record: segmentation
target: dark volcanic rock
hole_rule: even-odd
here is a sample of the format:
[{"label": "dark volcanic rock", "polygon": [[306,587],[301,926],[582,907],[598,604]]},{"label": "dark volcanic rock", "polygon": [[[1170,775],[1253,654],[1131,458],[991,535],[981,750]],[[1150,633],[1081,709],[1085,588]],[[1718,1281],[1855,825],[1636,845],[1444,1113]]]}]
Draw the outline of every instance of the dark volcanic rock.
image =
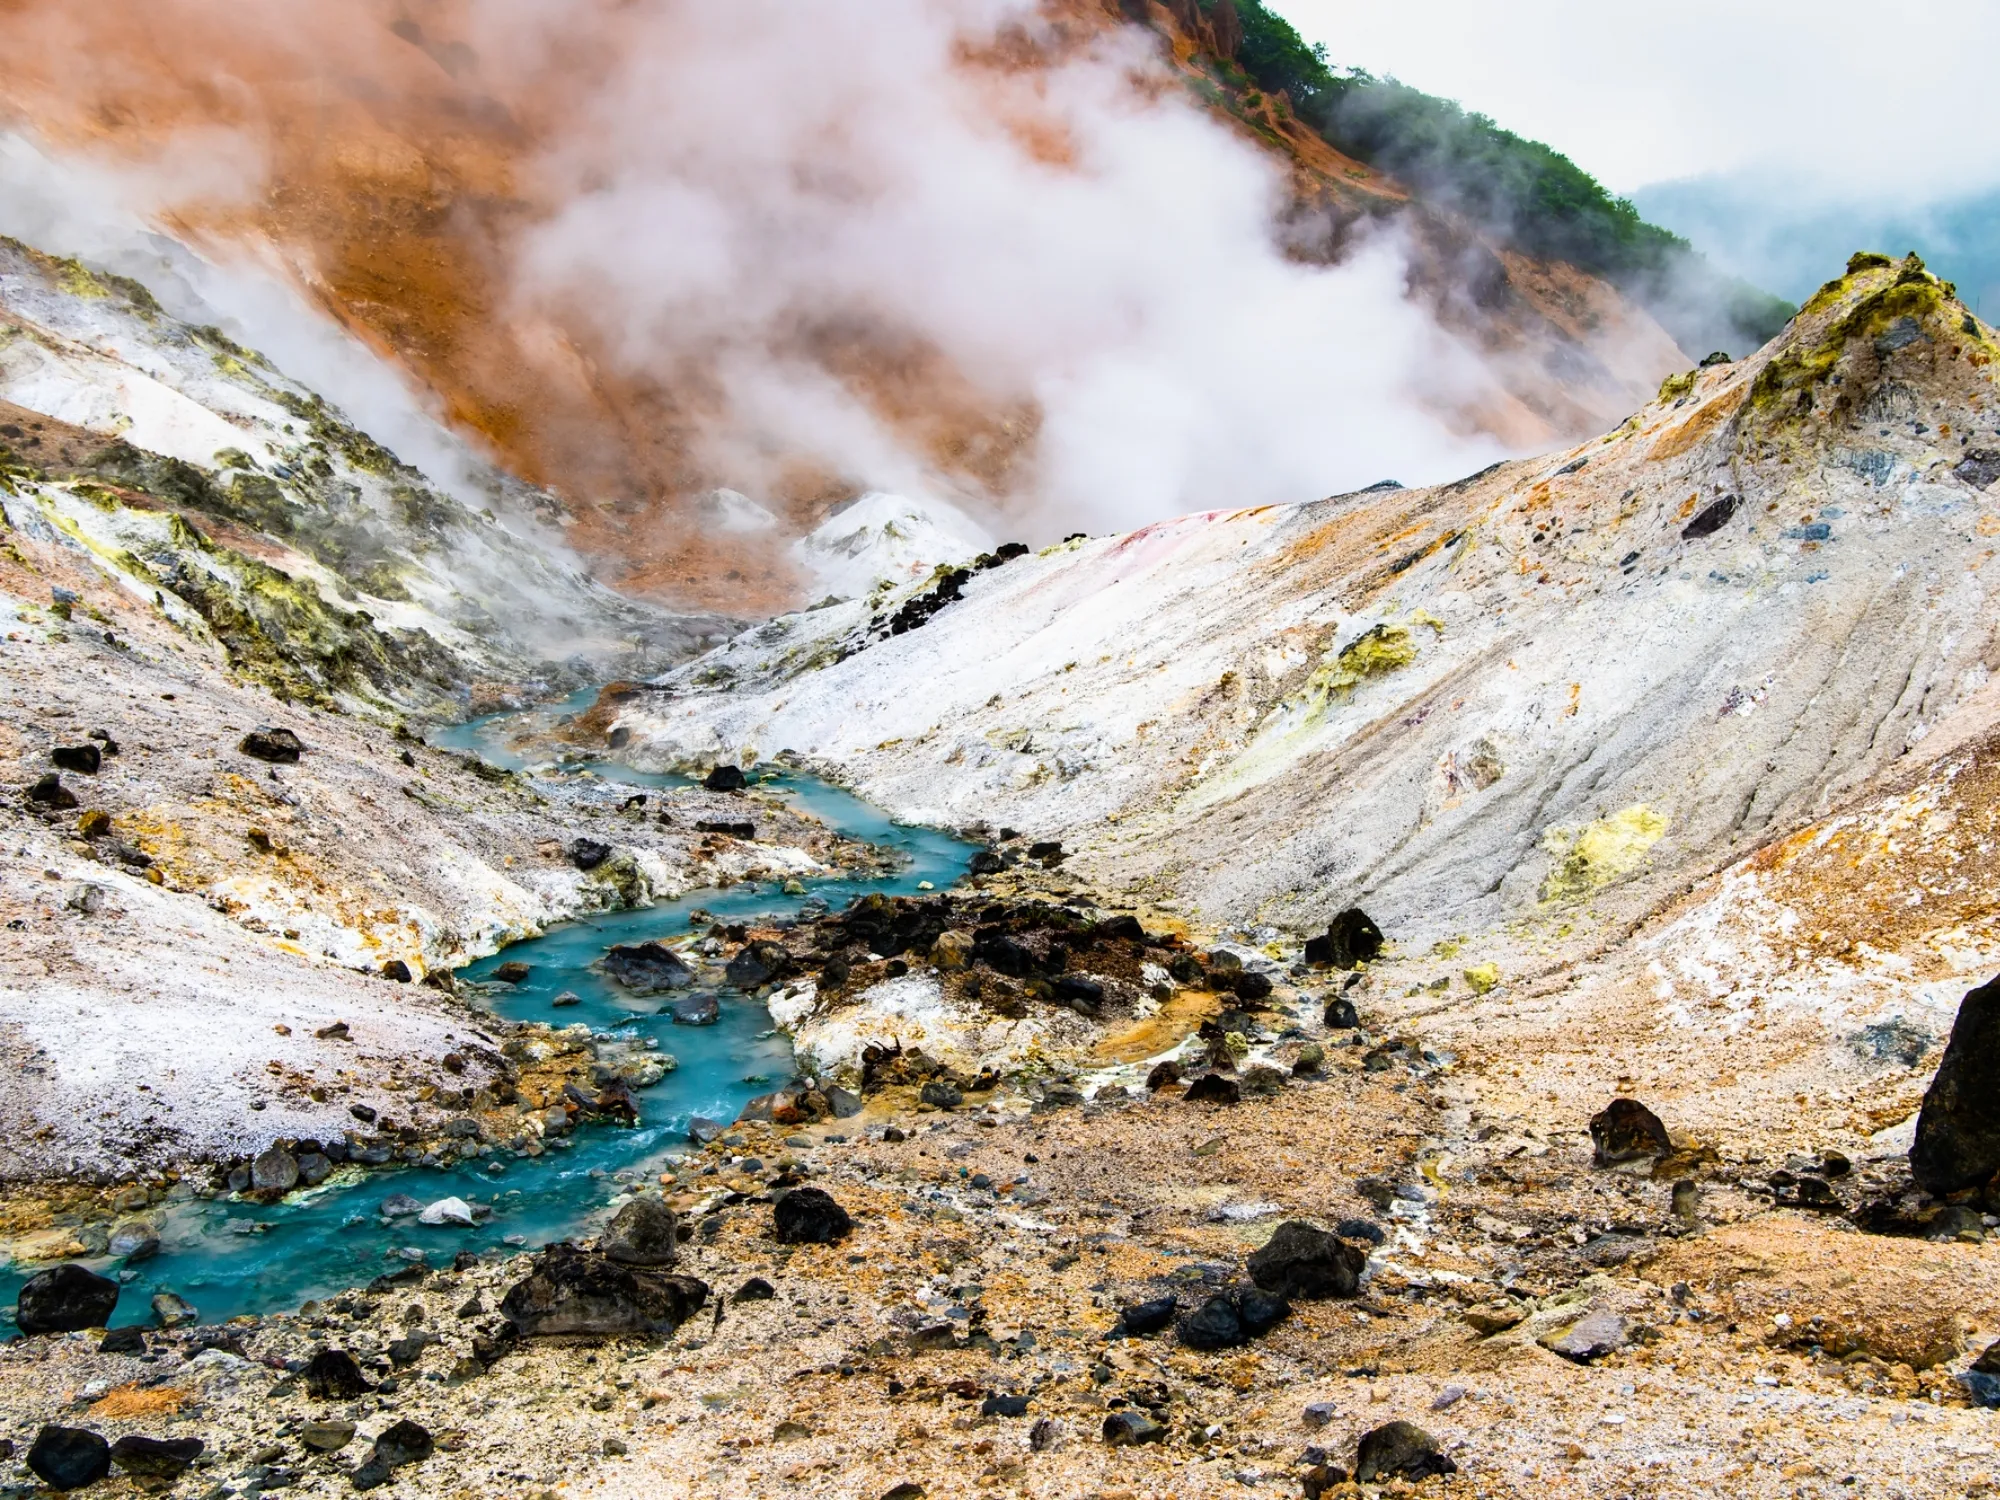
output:
[{"label": "dark volcanic rock", "polygon": [[1164,1442],[1167,1435],[1167,1429],[1142,1411],[1125,1408],[1106,1416],[1102,1429],[1104,1441],[1113,1446],[1126,1446]]},{"label": "dark volcanic rock", "polygon": [[1156,1064],[1147,1077],[1146,1086],[1150,1092],[1182,1082],[1184,1077],[1182,1069],[1178,1063],[1170,1059]]},{"label": "dark volcanic rock", "polygon": [[1233,976],[1232,988],[1237,996],[1247,1002],[1255,1003],[1267,999],[1273,991],[1272,982],[1268,976],[1258,972],[1243,970]]},{"label": "dark volcanic rock", "polygon": [[51,762],[61,770],[93,775],[100,769],[102,752],[95,743],[86,743],[81,745],[53,747],[50,753]]},{"label": "dark volcanic rock", "polygon": [[751,1277],[736,1292],[732,1300],[739,1303],[774,1299],[776,1295],[775,1288],[767,1281],[760,1277]]},{"label": "dark volcanic rock", "polygon": [[1714,534],[1734,516],[1741,501],[1736,495],[1726,495],[1702,509],[1683,527],[1681,535],[1685,540],[1695,540]]},{"label": "dark volcanic rock", "polygon": [[614,946],[607,951],[600,965],[606,975],[625,988],[640,993],[689,987],[694,981],[694,974],[676,953],[655,941],[640,944]]},{"label": "dark volcanic rock", "polygon": [[1026,945],[1007,935],[990,933],[977,935],[970,955],[974,962],[984,964],[999,973],[1016,978],[1026,977],[1033,972],[1037,965],[1034,954]]},{"label": "dark volcanic rock", "polygon": [[573,865],[579,870],[587,872],[602,866],[612,855],[612,846],[602,841],[586,837],[579,837],[572,841],[569,850],[569,856]]},{"label": "dark volcanic rock", "polygon": [[700,994],[673,1002],[668,1008],[671,1023],[675,1025],[701,1027],[715,1024],[719,1019],[720,1010],[718,998],[712,994]]},{"label": "dark volcanic rock", "polygon": [[250,1186],[260,1192],[287,1192],[297,1184],[300,1174],[299,1164],[296,1158],[281,1147],[274,1146],[256,1157],[251,1164]]},{"label": "dark volcanic rock", "polygon": [[1030,1404],[1030,1396],[1018,1394],[994,1394],[986,1398],[980,1406],[979,1415],[985,1417],[1019,1418],[1026,1415]]},{"label": "dark volcanic rock", "polygon": [[947,1081],[933,1080],[922,1085],[919,1096],[921,1102],[943,1110],[956,1110],[963,1102],[963,1094],[957,1087]]},{"label": "dark volcanic rock", "polygon": [[243,754],[272,763],[296,764],[306,748],[295,733],[289,729],[260,725],[255,728],[240,742],[239,749]]},{"label": "dark volcanic rock", "polygon": [[1964,995],[1942,1060],[1924,1098],[1909,1159],[1916,1182],[1930,1192],[1944,1194],[1988,1180],[2000,1169],[2000,976]]},{"label": "dark volcanic rock", "polygon": [[159,1439],[132,1434],[119,1438],[109,1449],[109,1459],[122,1471],[147,1479],[172,1480],[184,1472],[204,1451],[205,1444],[200,1438]]},{"label": "dark volcanic rock", "polygon": [[73,809],[80,805],[77,796],[63,784],[58,773],[50,772],[37,779],[29,788],[26,795],[31,803],[58,809]]},{"label": "dark volcanic rock", "polygon": [[704,779],[703,784],[707,790],[717,792],[735,792],[743,790],[747,784],[747,779],[743,771],[736,766],[724,764],[714,767]]},{"label": "dark volcanic rock", "polygon": [[1102,1008],[1105,992],[1101,983],[1083,976],[1067,974],[1056,980],[1053,989],[1057,1000],[1085,1017],[1096,1017]]},{"label": "dark volcanic rock", "polygon": [[598,1246],[608,1258],[621,1264],[643,1266],[670,1266],[676,1261],[677,1223],[673,1209],[658,1197],[643,1196],[631,1199],[613,1216]]},{"label": "dark volcanic rock", "polygon": [[123,1328],[108,1330],[97,1346],[99,1354],[116,1354],[133,1355],[144,1353],[146,1349],[143,1329],[135,1325],[129,1325]]},{"label": "dark volcanic rock", "polygon": [[348,1399],[367,1393],[373,1389],[350,1354],[340,1349],[322,1348],[309,1359],[301,1375],[309,1395],[326,1399]]},{"label": "dark volcanic rock", "polygon": [[23,1284],[18,1295],[16,1322],[21,1332],[29,1334],[65,1332],[105,1327],[119,1299],[119,1284],[74,1263],[65,1263],[35,1274]]},{"label": "dark volcanic rock", "polygon": [[395,1469],[427,1460],[435,1450],[434,1440],[427,1429],[409,1419],[401,1419],[379,1435],[367,1460],[350,1475],[350,1482],[356,1490],[369,1490],[389,1482]]},{"label": "dark volcanic rock", "polygon": [[1589,1122],[1589,1129],[1595,1146],[1594,1163],[1601,1167],[1638,1159],[1671,1154],[1672,1146],[1665,1126],[1653,1112],[1637,1100],[1618,1098]]},{"label": "dark volcanic rock", "polygon": [[1397,1478],[1412,1481],[1457,1472],[1457,1464],[1440,1452],[1434,1439],[1415,1424],[1398,1420],[1372,1430],[1360,1438],[1354,1479],[1359,1483],[1378,1483]]},{"label": "dark volcanic rock", "polygon": [[821,1188],[802,1187],[791,1190],[778,1199],[774,1209],[774,1223],[777,1241],[786,1244],[813,1243],[833,1243],[847,1236],[854,1228],[848,1212]]},{"label": "dark volcanic rock", "polygon": [[1241,1091],[1237,1080],[1218,1073],[1206,1073],[1194,1080],[1185,1093],[1184,1099],[1190,1102],[1213,1102],[1231,1104],[1240,1103]]},{"label": "dark volcanic rock", "polygon": [[52,1488],[60,1490],[77,1489],[100,1481],[108,1475],[110,1466],[110,1446],[102,1436],[91,1431],[50,1424],[41,1427],[24,1459],[30,1470]]},{"label": "dark volcanic rock", "polygon": [[1285,1296],[1309,1299],[1350,1297],[1356,1294],[1367,1257],[1363,1251],[1335,1235],[1295,1220],[1281,1224],[1266,1245],[1248,1257],[1247,1268],[1259,1288]]},{"label": "dark volcanic rock", "polygon": [[1358,908],[1349,908],[1335,917],[1326,931],[1326,962],[1337,969],[1350,970],[1379,956],[1384,944],[1383,935],[1374,922]]},{"label": "dark volcanic rock", "polygon": [[532,972],[531,966],[523,961],[511,960],[498,965],[492,972],[491,977],[496,981],[512,984],[518,984],[527,980]]},{"label": "dark volcanic rock", "polygon": [[1005,860],[1001,854],[991,849],[981,849],[973,854],[968,863],[968,872],[973,875],[997,874],[1005,869]]},{"label": "dark volcanic rock", "polygon": [[1176,1331],[1181,1343],[1193,1349],[1214,1350],[1238,1347],[1269,1331],[1290,1314],[1290,1305],[1285,1299],[1256,1288],[1234,1288],[1210,1297],[1180,1321]]},{"label": "dark volcanic rock", "polygon": [[747,945],[732,958],[724,972],[728,983],[738,989],[751,990],[785,977],[794,968],[791,956],[781,944],[768,941],[756,941]]},{"label": "dark volcanic rock", "polygon": [[1326,1002],[1322,1023],[1329,1029],[1341,1030],[1358,1028],[1360,1023],[1357,1010],[1353,1002],[1344,997],[1335,997]]},{"label": "dark volcanic rock", "polygon": [[693,1278],[619,1264],[605,1255],[566,1244],[549,1245],[537,1258],[529,1275],[506,1293],[499,1310],[519,1334],[530,1337],[577,1336],[602,1337],[669,1335],[708,1301],[708,1285]]},{"label": "dark volcanic rock", "polygon": [[1124,1333],[1134,1336],[1148,1336],[1161,1332],[1171,1324],[1178,1311],[1176,1298],[1170,1295],[1121,1309],[1121,1320]]}]

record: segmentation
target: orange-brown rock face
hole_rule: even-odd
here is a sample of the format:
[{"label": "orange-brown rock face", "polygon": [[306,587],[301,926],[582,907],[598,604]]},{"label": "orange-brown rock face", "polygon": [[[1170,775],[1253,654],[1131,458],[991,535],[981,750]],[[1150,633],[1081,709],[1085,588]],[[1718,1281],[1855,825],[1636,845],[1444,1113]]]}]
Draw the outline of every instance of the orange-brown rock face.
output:
[{"label": "orange-brown rock face", "polygon": [[[520,474],[564,493],[577,519],[571,537],[615,582],[650,595],[742,613],[783,604],[803,587],[779,546],[843,499],[901,476],[987,512],[998,528],[1051,529],[1044,394],[1073,372],[1075,337],[1038,363],[964,334],[958,313],[895,305],[896,288],[798,276],[796,253],[771,263],[800,284],[787,306],[752,319],[740,311],[760,284],[743,270],[706,304],[661,290],[659,268],[682,263],[648,251],[632,203],[672,185],[646,163],[712,149],[713,135],[675,130],[672,104],[713,77],[746,79],[702,99],[702,111],[752,147],[801,88],[741,74],[760,60],[728,24],[677,5],[630,7],[588,0],[532,18],[497,16],[454,0],[376,0],[242,7],[206,0],[66,6],[54,0],[0,0],[10,49],[0,100],[57,147],[153,164],[169,179],[227,130],[260,166],[233,196],[197,173],[175,218],[189,237],[267,245],[328,313],[433,390],[444,414]],[[1227,129],[1286,160],[1292,253],[1301,262],[1336,262],[1384,211],[1401,220],[1412,298],[1486,361],[1487,377],[1425,399],[1445,431],[1526,447],[1597,428],[1625,413],[1679,356],[1658,328],[1589,276],[1497,256],[1437,215],[1398,214],[1402,193],[1278,114]],[[1003,174],[1035,169],[1051,206],[1088,176],[1099,96],[1071,86],[1082,68],[1123,69],[1131,107],[1189,112],[1174,95],[1230,15],[1145,11],[1158,38],[1123,37],[1117,0],[1051,0],[1044,13],[935,54],[938,74],[908,92],[913,137],[963,111],[996,123]],[[856,143],[773,139],[769,170],[804,176],[818,198],[900,191],[897,139],[862,139],[870,122],[857,108]],[[772,533],[708,536],[686,502],[719,484],[751,489],[784,523]],[[964,242],[947,237],[917,275],[926,301],[992,296],[995,268],[952,266]],[[1100,316],[1104,299],[1081,280],[1077,309],[1046,288],[1024,304],[1052,324]],[[850,23],[826,33],[857,48],[860,79],[889,77],[897,55]],[[919,41],[957,12],[946,0],[896,6]],[[1158,503],[1185,508],[1217,487],[1192,480]],[[621,208],[593,245],[590,212],[600,199]],[[680,248],[687,227],[664,215],[658,247]],[[703,338],[707,310],[731,312]],[[911,43],[912,70],[933,56]],[[849,118],[829,94],[826,119]],[[616,281],[600,272],[615,247]],[[984,190],[968,169],[968,202]],[[805,220],[778,232],[811,236]]]}]

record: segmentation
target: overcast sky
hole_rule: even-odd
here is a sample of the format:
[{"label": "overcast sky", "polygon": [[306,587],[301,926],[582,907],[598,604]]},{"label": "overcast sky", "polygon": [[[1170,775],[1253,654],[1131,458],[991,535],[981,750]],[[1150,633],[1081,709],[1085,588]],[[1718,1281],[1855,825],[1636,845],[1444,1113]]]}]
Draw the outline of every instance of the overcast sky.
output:
[{"label": "overcast sky", "polygon": [[1514,132],[1552,144],[1621,194],[1663,180],[1743,168],[1835,178],[1850,192],[1891,191],[1901,198],[1940,195],[2000,182],[2000,132],[1992,124],[1992,99],[2000,56],[2000,4],[1993,0],[1685,0],[1671,6],[1616,0],[1266,0],[1310,41],[1324,42],[1335,66],[1361,66],[1480,110]]}]

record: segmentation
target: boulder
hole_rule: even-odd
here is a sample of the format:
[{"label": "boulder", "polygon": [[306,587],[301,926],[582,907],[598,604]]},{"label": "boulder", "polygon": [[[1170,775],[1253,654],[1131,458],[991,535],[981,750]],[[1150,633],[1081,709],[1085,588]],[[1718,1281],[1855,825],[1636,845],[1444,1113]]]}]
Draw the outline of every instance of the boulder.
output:
[{"label": "boulder", "polygon": [[1268,1242],[1248,1258],[1247,1267],[1254,1282],[1263,1290],[1287,1297],[1309,1299],[1342,1298],[1356,1296],[1367,1256],[1358,1246],[1300,1221],[1287,1221],[1279,1226]]},{"label": "boulder", "polygon": [[620,1264],[649,1267],[671,1266],[676,1261],[677,1223],[673,1209],[659,1197],[633,1197],[616,1212],[600,1240],[599,1249],[608,1258]]},{"label": "boulder", "polygon": [[1354,1478],[1358,1484],[1381,1483],[1394,1479],[1415,1482],[1426,1478],[1456,1473],[1457,1465],[1439,1450],[1435,1440],[1415,1424],[1399,1420],[1371,1430],[1360,1439]]},{"label": "boulder", "polygon": [[300,1175],[298,1160],[288,1151],[276,1145],[256,1157],[251,1163],[250,1186],[255,1191],[280,1193],[288,1191],[297,1185]]},{"label": "boulder", "polygon": [[1587,1312],[1573,1324],[1543,1336],[1537,1341],[1545,1348],[1575,1363],[1586,1364],[1618,1349],[1625,1343],[1628,1326],[1624,1317],[1607,1309],[1596,1309]]},{"label": "boulder", "polygon": [[1056,1000],[1075,1012],[1088,1018],[1094,1018],[1099,1014],[1104,1002],[1104,989],[1102,983],[1080,975],[1066,974],[1054,981],[1053,990]]},{"label": "boulder", "polygon": [[369,1456],[349,1477],[355,1490],[365,1491],[389,1482],[394,1470],[429,1459],[435,1448],[434,1440],[428,1430],[406,1418],[393,1423],[378,1436]]},{"label": "boulder", "polygon": [[1122,1330],[1126,1335],[1138,1337],[1149,1336],[1164,1331],[1173,1321],[1179,1310],[1176,1297],[1169,1295],[1123,1308],[1120,1313]]},{"label": "boulder", "polygon": [[1223,1074],[1208,1072],[1194,1080],[1183,1097],[1187,1102],[1212,1102],[1224,1104],[1235,1104],[1240,1102],[1241,1092],[1238,1081]]},{"label": "boulder", "polygon": [[42,1426],[24,1458],[28,1468],[45,1483],[55,1490],[78,1489],[102,1480],[108,1475],[110,1467],[110,1446],[101,1435],[87,1430],[50,1424]]},{"label": "boulder", "polygon": [[688,1125],[688,1138],[691,1144],[706,1145],[719,1138],[725,1133],[728,1127],[721,1122],[707,1117],[696,1115],[690,1117]]},{"label": "boulder", "polygon": [[116,1329],[108,1330],[98,1344],[97,1353],[104,1354],[140,1355],[147,1350],[143,1329],[136,1325],[129,1325]]},{"label": "boulder", "polygon": [[334,1418],[325,1418],[306,1422],[298,1434],[301,1443],[307,1448],[320,1453],[338,1452],[354,1439],[356,1429],[355,1422]]},{"label": "boulder", "polygon": [[1116,1411],[1107,1416],[1102,1427],[1104,1441],[1111,1446],[1132,1446],[1151,1443],[1164,1443],[1168,1429],[1140,1410],[1128,1408]]},{"label": "boulder", "polygon": [[343,1350],[323,1347],[312,1355],[300,1373],[309,1395],[324,1399],[345,1400],[368,1393],[374,1388],[364,1377],[352,1355]]},{"label": "boulder", "polygon": [[1180,1343],[1198,1350],[1217,1350],[1238,1347],[1269,1331],[1291,1313],[1290,1305],[1284,1298],[1253,1287],[1231,1289],[1212,1296],[1181,1320],[1176,1330]]},{"label": "boulder", "polygon": [[829,1112],[833,1117],[842,1119],[854,1117],[860,1113],[863,1107],[862,1100],[855,1094],[836,1085],[826,1085],[823,1091],[828,1102]]},{"label": "boulder", "polygon": [[708,791],[729,793],[742,791],[747,786],[747,778],[741,769],[733,765],[722,764],[715,767],[704,778],[703,785]]},{"label": "boulder", "polygon": [[1268,999],[1273,991],[1272,981],[1265,973],[1241,969],[1233,975],[1231,987],[1239,998],[1253,1005]]},{"label": "boulder", "polygon": [[491,976],[496,981],[512,984],[518,984],[527,980],[532,972],[531,966],[523,961],[512,960],[501,963],[493,970]]},{"label": "boulder", "polygon": [[144,1218],[131,1218],[116,1222],[111,1230],[107,1248],[110,1254],[134,1262],[147,1259],[158,1253],[160,1246],[160,1236],[156,1226]]},{"label": "boulder", "polygon": [[271,763],[296,764],[306,748],[294,731],[260,724],[244,737],[239,746],[240,753]]},{"label": "boulder", "polygon": [[1964,995],[1941,1061],[1923,1100],[1909,1157],[1914,1178],[1922,1188],[1940,1195],[1986,1182],[2000,1171],[2000,976]]},{"label": "boulder", "polygon": [[675,1025],[698,1027],[712,1025],[718,1021],[720,1012],[718,998],[712,994],[699,994],[672,1002],[667,1009],[671,1023]]},{"label": "boulder", "polygon": [[1146,1086],[1149,1091],[1157,1091],[1163,1088],[1181,1083],[1184,1077],[1182,1069],[1176,1061],[1169,1059],[1156,1064],[1146,1078]]},{"label": "boulder", "polygon": [[1341,995],[1327,1000],[1323,1015],[1323,1023],[1328,1029],[1339,1030],[1357,1029],[1360,1024],[1357,1009],[1352,1001]]},{"label": "boulder", "polygon": [[37,779],[29,788],[26,794],[28,800],[32,803],[56,809],[73,809],[81,805],[76,795],[62,783],[59,774],[50,771]]},{"label": "boulder", "polygon": [[781,944],[765,940],[748,943],[731,959],[725,970],[725,978],[730,985],[740,990],[753,990],[784,977],[792,971],[794,965],[790,954]]},{"label": "boulder", "polygon": [[621,1337],[670,1335],[708,1301],[709,1286],[693,1278],[618,1263],[605,1254],[557,1243],[542,1251],[527,1277],[508,1290],[499,1310],[518,1334],[529,1337]]},{"label": "boulder", "polygon": [[600,962],[603,972],[615,982],[627,989],[639,993],[685,988],[694,983],[694,974],[677,954],[657,942],[648,942],[640,944],[612,946]]},{"label": "boulder", "polygon": [[16,1323],[22,1333],[29,1334],[66,1332],[105,1327],[119,1299],[119,1284],[74,1263],[64,1263],[33,1275],[22,1286],[18,1295]]},{"label": "boulder", "polygon": [[197,1322],[199,1318],[198,1310],[184,1299],[170,1291],[163,1291],[154,1295],[150,1303],[151,1310],[156,1321],[162,1328],[173,1328]]},{"label": "boulder", "polygon": [[1351,970],[1378,957],[1384,945],[1383,935],[1374,922],[1358,908],[1348,908],[1334,918],[1323,936],[1307,941],[1304,957],[1308,963]]},{"label": "boulder", "polygon": [[101,767],[101,748],[92,742],[80,745],[54,747],[50,753],[51,762],[60,769],[84,774],[95,775]]},{"label": "boulder", "polygon": [[766,1280],[760,1277],[750,1277],[736,1292],[732,1300],[738,1303],[756,1301],[773,1300],[776,1296],[775,1288]]},{"label": "boulder", "polygon": [[588,872],[599,868],[611,858],[613,850],[609,844],[587,837],[579,837],[572,841],[568,851],[571,862],[580,871]]},{"label": "boulder", "polygon": [[418,1217],[421,1224],[433,1227],[472,1227],[475,1222],[473,1210],[462,1198],[451,1196],[436,1201],[422,1209]]},{"label": "boulder", "polygon": [[787,1192],[774,1205],[774,1223],[776,1238],[780,1244],[835,1243],[851,1233],[853,1226],[851,1215],[824,1190],[813,1187],[800,1187]]},{"label": "boulder", "polygon": [[963,1093],[954,1085],[944,1080],[932,1080],[922,1085],[919,1096],[921,1102],[941,1110],[956,1110],[963,1102]]},{"label": "boulder", "polygon": [[186,1471],[204,1451],[205,1443],[199,1438],[160,1439],[134,1434],[129,1434],[118,1439],[109,1449],[109,1460],[121,1470],[143,1480],[172,1481]]},{"label": "boulder", "polygon": [[1671,1155],[1672,1145],[1663,1122],[1641,1102],[1626,1098],[1617,1098],[1589,1122],[1589,1130],[1595,1146],[1594,1163],[1601,1167],[1644,1158]]},{"label": "boulder", "polygon": [[396,1219],[413,1217],[422,1213],[425,1205],[420,1200],[409,1194],[398,1193],[391,1195],[382,1201],[378,1210],[381,1216],[388,1219]]}]

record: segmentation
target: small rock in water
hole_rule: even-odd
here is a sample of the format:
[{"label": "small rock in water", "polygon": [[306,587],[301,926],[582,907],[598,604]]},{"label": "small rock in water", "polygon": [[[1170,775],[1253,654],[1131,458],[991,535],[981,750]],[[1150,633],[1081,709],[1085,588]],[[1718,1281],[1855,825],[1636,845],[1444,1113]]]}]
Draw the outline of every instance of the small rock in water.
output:
[{"label": "small rock in water", "polygon": [[642,1266],[671,1266],[676,1260],[677,1224],[673,1209],[659,1198],[647,1196],[632,1198],[614,1215],[600,1241],[599,1248],[608,1258],[620,1264]]},{"label": "small rock in water", "polygon": [[728,1127],[721,1122],[702,1116],[696,1115],[689,1118],[688,1135],[691,1144],[706,1145],[720,1138],[726,1131]]},{"label": "small rock in water", "polygon": [[1439,1450],[1434,1439],[1422,1429],[1407,1421],[1396,1421],[1371,1430],[1360,1439],[1354,1479],[1360,1484],[1380,1483],[1393,1479],[1412,1481],[1455,1473],[1458,1466]]},{"label": "small rock in water", "polygon": [[672,1024],[695,1027],[713,1025],[719,1020],[720,1009],[718,997],[712,994],[700,994],[673,1002],[667,1007]]},{"label": "small rock in water", "polygon": [[68,1332],[105,1327],[119,1299],[119,1284],[74,1263],[64,1263],[33,1275],[22,1286],[17,1297],[16,1324],[23,1334]]},{"label": "small rock in water", "polygon": [[309,1395],[325,1399],[347,1399],[365,1394],[374,1389],[361,1372],[352,1355],[341,1349],[322,1348],[313,1355],[300,1373]]},{"label": "small rock in water", "polygon": [[606,975],[622,986],[637,993],[689,987],[694,981],[694,974],[676,953],[656,942],[615,946],[607,951],[600,964]]},{"label": "small rock in water", "polygon": [[1964,994],[1936,1074],[1925,1094],[1908,1158],[1917,1184],[1938,1196],[1991,1180],[2000,1169],[2000,976]]},{"label": "small rock in water", "polygon": [[519,984],[528,979],[532,971],[530,964],[517,960],[512,960],[499,964],[492,972],[492,978],[498,981],[511,984]]},{"label": "small rock in water", "polygon": [[581,997],[570,991],[563,991],[554,997],[551,1002],[552,1008],[565,1008],[581,1004]]},{"label": "small rock in water", "polygon": [[178,1295],[169,1291],[163,1291],[154,1295],[150,1304],[155,1321],[163,1328],[174,1328],[197,1322],[199,1318],[198,1310]]},{"label": "small rock in water", "polygon": [[743,790],[747,784],[747,778],[741,769],[733,765],[722,764],[713,768],[703,780],[704,789],[715,792],[737,792]]},{"label": "small rock in water", "polygon": [[120,1221],[113,1226],[107,1247],[110,1254],[134,1262],[147,1259],[159,1252],[160,1240],[157,1228],[147,1220],[135,1218]]},{"label": "small rock in water", "polygon": [[443,1226],[472,1227],[475,1221],[472,1209],[463,1199],[454,1196],[441,1199],[423,1208],[419,1216],[419,1223],[435,1227]]},{"label": "small rock in water", "polygon": [[296,764],[307,747],[294,732],[286,728],[260,725],[247,734],[239,744],[240,753],[275,764]]},{"label": "small rock in water", "polygon": [[393,1219],[409,1217],[421,1214],[426,1206],[421,1201],[411,1195],[398,1193],[390,1196],[381,1203],[379,1211],[383,1217]]},{"label": "small rock in water", "polygon": [[778,1199],[774,1209],[775,1236],[780,1244],[835,1243],[852,1232],[853,1224],[848,1212],[821,1188],[803,1187],[791,1190]]},{"label": "small rock in water", "polygon": [[110,1469],[110,1444],[96,1432],[50,1424],[42,1426],[24,1458],[28,1468],[54,1490],[78,1489],[105,1479]]},{"label": "small rock in water", "polygon": [[1353,1297],[1359,1289],[1359,1278],[1367,1263],[1363,1250],[1341,1238],[1299,1221],[1288,1221],[1280,1225],[1268,1242],[1248,1258],[1247,1266],[1252,1278],[1261,1289],[1284,1296],[1309,1299]]},{"label": "small rock in water", "polygon": [[145,1480],[172,1481],[186,1471],[204,1451],[205,1444],[200,1438],[160,1439],[134,1434],[129,1434],[118,1439],[109,1449],[109,1459],[121,1470]]},{"label": "small rock in water", "polygon": [[396,1422],[377,1437],[369,1458],[349,1476],[354,1489],[365,1491],[389,1482],[394,1470],[426,1460],[433,1454],[435,1445],[431,1434],[419,1424],[404,1418]]},{"label": "small rock in water", "polygon": [[1671,1153],[1672,1146],[1665,1126],[1653,1112],[1640,1102],[1627,1098],[1617,1098],[1589,1122],[1589,1129],[1595,1146],[1594,1164],[1601,1167],[1649,1157],[1665,1156]]}]

